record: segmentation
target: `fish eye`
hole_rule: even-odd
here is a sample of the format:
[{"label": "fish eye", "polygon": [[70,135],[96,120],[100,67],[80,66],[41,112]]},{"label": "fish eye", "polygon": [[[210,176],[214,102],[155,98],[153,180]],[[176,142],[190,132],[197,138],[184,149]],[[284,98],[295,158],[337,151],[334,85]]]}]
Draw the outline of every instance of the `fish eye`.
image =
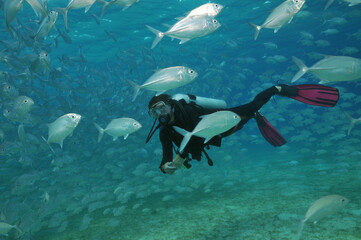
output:
[{"label": "fish eye", "polygon": [[195,72],[192,70],[190,70],[190,73],[193,74]]},{"label": "fish eye", "polygon": [[343,202],[345,202],[345,199],[340,200]]},{"label": "fish eye", "polygon": [[216,4],[215,7],[218,8],[218,4]]},{"label": "fish eye", "polygon": [[215,19],[214,18],[213,23],[217,23],[217,20]]},{"label": "fish eye", "polygon": [[74,120],[75,116],[74,115],[71,116]]},{"label": "fish eye", "polygon": [[29,101],[26,99],[25,98],[24,103],[27,103]]},{"label": "fish eye", "polygon": [[137,126],[137,123],[133,123],[133,126]]}]

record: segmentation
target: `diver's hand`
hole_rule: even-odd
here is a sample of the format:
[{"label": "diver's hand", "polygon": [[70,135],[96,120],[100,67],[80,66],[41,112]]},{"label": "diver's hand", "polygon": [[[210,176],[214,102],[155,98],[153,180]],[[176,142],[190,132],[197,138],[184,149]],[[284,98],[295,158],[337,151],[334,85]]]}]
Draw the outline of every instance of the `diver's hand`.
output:
[{"label": "diver's hand", "polygon": [[182,158],[179,154],[177,154],[172,161],[174,164],[174,165],[177,169],[181,168],[185,160],[186,159]]},{"label": "diver's hand", "polygon": [[173,162],[169,162],[165,163],[162,167],[163,171],[166,173],[171,175],[178,169]]}]

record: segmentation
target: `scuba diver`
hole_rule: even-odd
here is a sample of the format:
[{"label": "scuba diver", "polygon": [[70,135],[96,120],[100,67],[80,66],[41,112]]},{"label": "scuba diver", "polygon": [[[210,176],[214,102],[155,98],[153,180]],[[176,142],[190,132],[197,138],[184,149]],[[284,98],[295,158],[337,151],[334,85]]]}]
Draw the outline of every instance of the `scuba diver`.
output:
[{"label": "scuba diver", "polygon": [[[284,145],[286,141],[276,129],[258,112],[262,106],[268,102],[272,96],[277,95],[292,98],[301,102],[312,105],[328,107],[335,106],[339,98],[339,93],[338,89],[326,86],[315,84],[296,85],[292,86],[282,84],[278,86],[273,86],[261,92],[249,103],[235,107],[227,108],[225,102],[220,100],[198,97],[191,95],[176,94],[172,97],[166,94],[155,96],[149,101],[149,115],[155,120],[151,130],[148,135],[146,142],[148,142],[157,129],[159,129],[159,135],[162,146],[163,155],[160,168],[163,173],[172,174],[183,165],[187,169],[191,167],[190,160],[193,159],[200,161],[203,153],[207,157],[209,166],[214,164],[204,149],[210,146],[215,146],[220,147],[222,138],[230,135],[241,129],[253,117],[256,121],[259,129],[261,133],[268,142],[275,147]],[[222,111],[226,114],[233,113],[233,119],[240,118],[233,125],[227,126],[226,131],[219,133],[217,129],[211,129],[212,134],[208,134],[209,140],[205,137],[195,134],[197,128],[208,129],[214,127],[219,126],[219,122],[212,124],[212,121],[216,121],[221,118],[210,115]],[[203,124],[203,120],[208,121],[207,127],[198,127]],[[186,132],[189,135],[186,144],[183,136]],[[173,149],[175,150],[176,155],[173,159]],[[158,119],[159,125],[155,126]],[[205,116],[211,116],[206,120]],[[229,121],[223,119],[223,123]],[[177,151],[173,144],[178,147]]]}]

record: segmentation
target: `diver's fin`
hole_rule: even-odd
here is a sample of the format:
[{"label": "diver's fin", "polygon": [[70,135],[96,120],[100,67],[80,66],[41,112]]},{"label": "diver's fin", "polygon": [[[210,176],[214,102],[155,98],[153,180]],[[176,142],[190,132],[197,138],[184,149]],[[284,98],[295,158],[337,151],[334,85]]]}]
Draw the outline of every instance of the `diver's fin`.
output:
[{"label": "diver's fin", "polygon": [[286,141],[281,135],[267,120],[267,119],[258,112],[256,112],[254,117],[257,123],[259,129],[264,138],[272,145],[275,146],[275,147],[284,145],[286,142]]},{"label": "diver's fin", "polygon": [[337,104],[339,97],[339,92],[337,88],[330,87],[322,85],[316,84],[305,84],[303,85],[295,85],[291,87],[297,87],[298,91],[298,92],[296,96],[289,96],[292,98],[301,102],[312,105],[328,107],[333,107]]}]

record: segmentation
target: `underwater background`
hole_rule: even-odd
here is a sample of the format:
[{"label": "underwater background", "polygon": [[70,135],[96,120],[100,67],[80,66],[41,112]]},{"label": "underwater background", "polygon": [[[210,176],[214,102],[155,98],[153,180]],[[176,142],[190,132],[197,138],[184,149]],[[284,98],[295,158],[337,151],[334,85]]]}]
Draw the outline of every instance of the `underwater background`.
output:
[{"label": "underwater background", "polygon": [[[291,84],[291,79],[299,69],[292,60],[292,56],[302,59],[309,67],[327,55],[342,55],[361,58],[361,5],[349,7],[345,1],[337,1],[324,11],[325,1],[307,1],[295,18],[274,34],[272,29],[262,29],[257,41],[253,40],[254,30],[247,22],[262,24],[272,10],[283,1],[253,1],[221,0],[217,2],[225,7],[216,19],[223,25],[215,33],[179,45],[179,40],[165,37],[154,49],[150,49],[155,35],[144,26],[149,25],[157,29],[167,30],[162,24],[175,24],[176,18],[207,2],[199,0],[146,1],[141,0],[125,10],[111,5],[101,19],[102,4],[96,1],[86,14],[83,9],[71,9],[68,14],[69,33],[62,37],[54,27],[48,37],[37,41],[12,38],[6,27],[4,12],[0,14],[0,71],[6,72],[0,80],[2,91],[0,107],[2,114],[13,99],[4,93],[3,86],[9,86],[20,95],[29,96],[34,102],[34,109],[23,119],[8,118],[5,112],[0,116],[0,199],[1,221],[17,225],[23,233],[14,229],[0,239],[72,240],[79,239],[95,240],[106,239],[143,240],[274,239],[291,239],[297,234],[298,226],[310,205],[316,200],[326,195],[339,194],[351,200],[344,209],[321,220],[316,224],[306,222],[301,239],[317,239],[352,240],[361,239],[361,125],[356,124],[348,136],[347,132],[350,122],[343,111],[358,119],[361,115],[361,85],[359,81],[325,84],[340,89],[340,100],[334,108],[325,108],[303,104],[289,98],[275,97],[260,110],[287,141],[287,145],[277,148],[272,147],[261,135],[253,119],[242,130],[223,140],[221,148],[212,147],[208,152],[215,163],[211,168],[204,157],[201,162],[191,161],[192,168],[179,170],[173,175],[164,174],[158,169],[163,153],[157,132],[148,144],[144,142],[154,121],[148,115],[148,102],[155,93],[144,90],[133,103],[133,88],[126,79],[141,84],[158,69],[174,66],[188,66],[200,74],[194,81],[180,88],[169,90],[167,94],[184,93],[225,100],[230,107],[248,103],[261,91],[278,83]],[[61,149],[58,144],[52,144],[53,152],[42,138],[48,135],[47,124],[68,113],[79,113],[82,119],[72,135],[66,138]],[[143,127],[125,140],[121,137],[114,142],[108,134],[97,144],[98,132],[93,123],[104,127],[113,119],[122,117],[135,118]],[[24,35],[36,32],[38,18],[29,4],[25,1],[12,25]],[[42,51],[47,51],[51,60],[49,71],[29,72],[28,55],[36,56]],[[294,84],[317,83],[319,79],[308,73]],[[69,4],[64,0],[48,0],[49,10]],[[65,35],[64,18],[60,14],[55,26]],[[18,133],[20,124],[24,127],[25,136]]]}]

